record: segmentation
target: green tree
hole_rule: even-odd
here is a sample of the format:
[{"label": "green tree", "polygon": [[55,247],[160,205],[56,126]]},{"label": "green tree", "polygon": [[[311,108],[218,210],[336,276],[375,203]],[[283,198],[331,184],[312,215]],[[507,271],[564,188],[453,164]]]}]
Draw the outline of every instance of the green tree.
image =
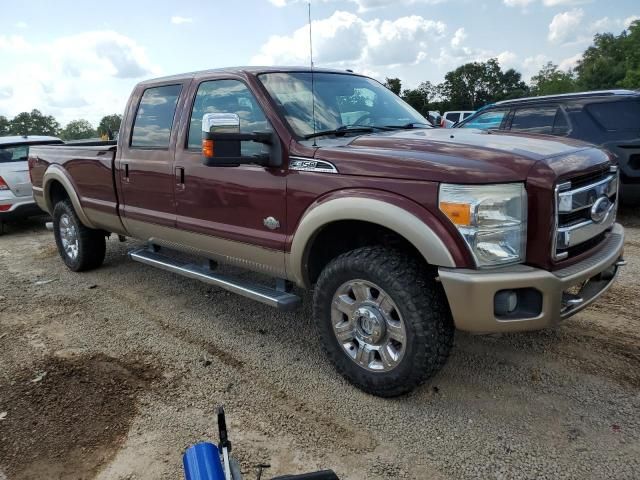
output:
[{"label": "green tree", "polygon": [[440,90],[439,86],[433,84],[429,81],[425,81],[418,85],[418,87],[414,89],[405,89],[402,93],[402,99],[423,115],[426,116],[429,110],[433,108],[432,105],[434,101],[440,94]]},{"label": "green tree", "polygon": [[390,90],[397,95],[400,95],[402,87],[401,84],[401,80],[398,78],[391,78],[387,77],[385,81],[384,86]]},{"label": "green tree", "polygon": [[640,20],[635,20],[630,26],[628,30],[628,34],[625,40],[626,64],[627,70],[625,76],[620,84],[623,88],[640,89]]},{"label": "green tree", "polygon": [[75,140],[91,138],[96,135],[96,131],[93,127],[87,120],[82,119],[80,120],[74,120],[69,122],[65,128],[61,131],[61,137],[66,140]]},{"label": "green tree", "polygon": [[10,121],[4,116],[0,115],[0,136],[5,136],[9,134],[10,130]]},{"label": "green tree", "polygon": [[531,80],[531,93],[535,96],[568,93],[577,91],[578,88],[575,77],[571,71],[566,72],[559,69],[559,67],[551,62],[548,62]]},{"label": "green tree", "polygon": [[108,135],[110,131],[113,136],[119,131],[122,119],[122,115],[118,114],[111,114],[113,115],[108,115],[102,118],[98,126],[97,131],[99,136]]},{"label": "green tree", "polygon": [[528,94],[528,88],[521,78],[521,74],[513,69],[503,72],[497,59],[493,58],[485,62],[474,62],[465,64],[446,74],[445,79],[440,89],[442,96],[448,101],[451,108],[456,110],[460,109],[465,110],[469,109],[474,110],[488,103],[510,98],[514,98]]},{"label": "green tree", "polygon": [[640,88],[640,21],[635,20],[629,28],[616,37],[613,33],[596,34],[592,45],[584,53],[576,68],[579,88],[586,90],[605,89],[620,87],[633,88]]},{"label": "green tree", "polygon": [[16,135],[42,135],[57,136],[60,131],[60,124],[51,115],[43,115],[39,110],[35,109],[30,112],[24,112],[20,113],[13,118],[10,123],[10,133]]}]

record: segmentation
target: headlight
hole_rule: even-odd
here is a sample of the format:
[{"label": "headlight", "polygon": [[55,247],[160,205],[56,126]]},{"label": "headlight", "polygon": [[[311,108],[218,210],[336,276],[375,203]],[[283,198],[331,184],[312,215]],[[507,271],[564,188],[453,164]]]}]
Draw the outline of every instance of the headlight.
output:
[{"label": "headlight", "polygon": [[440,184],[439,208],[452,222],[457,227],[468,246],[478,267],[486,267],[521,262],[525,260],[527,211],[526,190],[522,183],[481,185],[468,185]]}]

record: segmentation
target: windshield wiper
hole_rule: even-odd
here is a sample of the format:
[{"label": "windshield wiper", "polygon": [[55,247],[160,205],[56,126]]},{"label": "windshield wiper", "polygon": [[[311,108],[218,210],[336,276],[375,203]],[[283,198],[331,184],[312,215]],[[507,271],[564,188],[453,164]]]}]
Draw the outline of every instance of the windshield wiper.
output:
[{"label": "windshield wiper", "polygon": [[417,122],[412,122],[402,125],[389,125],[385,126],[385,128],[390,129],[411,129],[416,128],[416,125],[425,125],[428,127],[432,128],[434,126],[433,125],[429,123]]},{"label": "windshield wiper", "polygon": [[308,139],[321,136],[330,135],[342,136],[348,133],[369,133],[373,132],[375,127],[369,126],[359,126],[355,127],[349,126],[341,126],[335,129],[320,131],[310,134],[304,136],[305,139]]}]

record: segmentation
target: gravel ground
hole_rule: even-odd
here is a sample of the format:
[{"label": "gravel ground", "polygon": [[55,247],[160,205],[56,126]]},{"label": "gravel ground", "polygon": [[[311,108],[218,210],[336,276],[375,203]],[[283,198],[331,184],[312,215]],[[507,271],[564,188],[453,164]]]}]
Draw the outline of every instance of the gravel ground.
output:
[{"label": "gravel ground", "polygon": [[271,463],[267,476],[332,467],[343,479],[608,478],[640,479],[640,216],[628,210],[620,215],[627,228],[626,267],[613,288],[600,302],[553,330],[513,335],[474,336],[458,333],[449,363],[432,381],[406,397],[391,400],[372,397],[353,388],[334,372],[320,350],[310,319],[310,295],[304,294],[304,307],[296,313],[282,313],[215,288],[129,261],[125,252],[138,244],[110,239],[104,267],[91,273],[73,274],[59,261],[51,233],[44,230],[42,218],[11,225],[0,239],[0,478],[181,479],[181,454],[187,446],[203,439],[216,439],[215,405],[225,404],[235,454],[250,479],[257,463]]}]

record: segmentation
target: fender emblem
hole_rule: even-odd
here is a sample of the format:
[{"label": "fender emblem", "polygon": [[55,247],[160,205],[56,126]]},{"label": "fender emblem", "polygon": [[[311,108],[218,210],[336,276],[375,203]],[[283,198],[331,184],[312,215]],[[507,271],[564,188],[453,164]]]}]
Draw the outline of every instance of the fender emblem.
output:
[{"label": "fender emblem", "polygon": [[279,221],[275,218],[271,216],[266,218],[263,221],[264,226],[271,230],[274,230],[280,227],[280,225]]}]

